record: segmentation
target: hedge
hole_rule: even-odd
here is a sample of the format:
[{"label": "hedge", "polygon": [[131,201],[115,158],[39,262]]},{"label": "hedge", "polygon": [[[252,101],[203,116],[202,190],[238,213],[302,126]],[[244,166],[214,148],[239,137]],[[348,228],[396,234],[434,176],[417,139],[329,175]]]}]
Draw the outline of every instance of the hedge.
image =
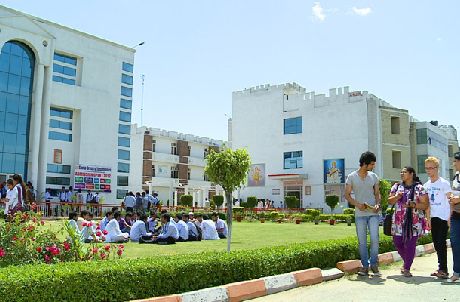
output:
[{"label": "hedge", "polygon": [[193,196],[191,195],[182,195],[180,198],[180,205],[183,206],[188,207],[192,207],[193,205]]},{"label": "hedge", "polygon": [[[0,295],[3,301],[122,301],[152,297],[184,292],[279,274],[315,267],[324,268],[334,267],[338,261],[359,258],[358,245],[356,238],[343,239],[315,242],[311,242],[227,253],[223,252],[211,252],[189,255],[166,256],[151,258],[114,260],[114,261],[66,263],[51,265],[42,264],[37,265],[11,266],[0,270]],[[379,252],[382,253],[394,250],[391,237],[383,236],[380,240]],[[420,245],[431,242],[431,237],[424,237],[419,240]]]}]

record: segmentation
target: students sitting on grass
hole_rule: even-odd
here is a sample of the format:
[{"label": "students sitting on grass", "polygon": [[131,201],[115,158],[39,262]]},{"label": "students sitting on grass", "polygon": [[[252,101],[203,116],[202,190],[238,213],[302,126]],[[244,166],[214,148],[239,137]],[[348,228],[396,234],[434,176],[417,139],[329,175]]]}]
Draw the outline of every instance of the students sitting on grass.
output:
[{"label": "students sitting on grass", "polygon": [[125,242],[129,239],[129,234],[127,233],[123,233],[120,228],[119,223],[120,218],[121,216],[120,212],[115,212],[113,215],[113,219],[108,223],[106,227],[106,231],[108,232],[106,236],[106,242],[115,242],[113,243],[121,242]]},{"label": "students sitting on grass", "polygon": [[201,214],[197,214],[193,220],[192,220],[189,218],[196,226],[196,227],[201,229],[201,223],[203,219],[203,215]]},{"label": "students sitting on grass", "polygon": [[188,240],[188,234],[189,230],[187,224],[182,220],[182,216],[181,214],[177,214],[174,218],[175,224],[176,222],[176,227],[179,234],[178,242],[184,242]]},{"label": "students sitting on grass", "polygon": [[69,215],[69,224],[70,228],[74,230],[76,235],[79,236],[80,236],[80,230],[78,226],[77,219],[78,221],[78,216],[76,212],[70,212]]},{"label": "students sitting on grass", "polygon": [[97,242],[99,240],[98,239],[95,234],[93,227],[93,223],[91,221],[91,215],[88,211],[84,210],[85,211],[81,211],[81,218],[82,216],[83,220],[81,223],[82,226],[80,234],[81,237],[81,241],[85,243]]},{"label": "students sitting on grass", "polygon": [[154,233],[157,229],[159,222],[157,218],[157,215],[155,211],[151,211],[150,214],[150,216],[147,221],[147,226],[148,226],[147,230],[150,232]]},{"label": "students sitting on grass", "polygon": [[105,214],[105,217],[101,220],[100,225],[100,227],[101,231],[105,230],[106,226],[113,217],[113,212],[109,211]]},{"label": "students sitting on grass", "polygon": [[161,222],[162,226],[161,229],[161,233],[157,236],[153,236],[152,239],[154,240],[145,240],[141,237],[139,241],[139,243],[145,243],[168,244],[175,244],[179,236],[178,232],[175,226],[171,221],[171,216],[167,213],[165,213],[161,215]]},{"label": "students sitting on grass", "polygon": [[201,239],[201,237],[197,227],[193,222],[189,220],[190,215],[184,214],[182,216],[182,220],[185,222],[188,227],[188,241],[200,241]]},{"label": "students sitting on grass", "polygon": [[130,233],[130,231],[135,221],[132,220],[133,213],[127,212],[124,218],[120,216],[120,219],[118,220],[121,231],[125,233]]},{"label": "students sitting on grass", "polygon": [[140,219],[135,222],[131,229],[130,233],[130,237],[131,241],[135,242],[139,242],[140,238],[142,238],[145,240],[151,240],[152,236],[152,233],[148,233],[146,229],[147,216],[144,214],[140,214]]},{"label": "students sitting on grass", "polygon": [[205,216],[204,214],[202,222],[201,220],[202,238],[204,240],[216,240],[220,239],[218,234],[217,231],[215,223],[211,220],[209,218],[206,214]]},{"label": "students sitting on grass", "polygon": [[224,239],[227,237],[228,233],[228,229],[227,225],[225,221],[219,218],[218,213],[214,212],[212,215],[212,221],[214,221],[218,235],[220,239]]}]

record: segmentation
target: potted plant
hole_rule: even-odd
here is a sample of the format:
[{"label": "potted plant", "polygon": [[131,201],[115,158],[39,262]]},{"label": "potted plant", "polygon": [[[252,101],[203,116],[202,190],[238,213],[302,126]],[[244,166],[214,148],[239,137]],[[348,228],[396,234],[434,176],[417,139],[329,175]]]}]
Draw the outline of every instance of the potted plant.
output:
[{"label": "potted plant", "polygon": [[263,212],[262,211],[259,215],[259,219],[261,223],[265,223],[265,213]]},{"label": "potted plant", "polygon": [[352,220],[351,216],[347,216],[346,221],[348,226],[351,226]]},{"label": "potted plant", "polygon": [[335,224],[335,220],[333,215],[333,211],[336,206],[338,205],[339,201],[339,196],[335,195],[328,195],[330,196],[326,196],[326,204],[331,208],[331,212],[330,225],[334,225]]}]

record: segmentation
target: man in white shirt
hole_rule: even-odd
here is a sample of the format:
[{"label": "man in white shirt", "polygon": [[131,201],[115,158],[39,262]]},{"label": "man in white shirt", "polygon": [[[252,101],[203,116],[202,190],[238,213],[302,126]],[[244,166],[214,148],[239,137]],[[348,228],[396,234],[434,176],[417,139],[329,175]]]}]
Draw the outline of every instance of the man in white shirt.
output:
[{"label": "man in white shirt", "polygon": [[452,192],[450,184],[448,181],[439,176],[439,160],[434,157],[428,157],[425,161],[425,169],[429,179],[424,185],[430,201],[430,207],[426,211],[427,223],[431,230],[434,247],[437,253],[438,261],[438,270],[432,273],[431,276],[435,276],[442,279],[448,279],[447,258],[447,247],[446,243],[448,228],[448,222],[450,219],[450,204],[448,198]]},{"label": "man in white shirt", "polygon": [[129,212],[133,213],[134,211],[134,207],[136,200],[133,192],[128,192],[130,193],[127,193],[125,198],[124,200],[124,204],[126,208],[126,211]]},{"label": "man in white shirt", "polygon": [[176,226],[172,223],[171,222],[171,218],[169,214],[164,212],[161,216],[161,225],[162,223],[161,233],[157,236],[152,236],[153,240],[151,241],[145,241],[141,238],[139,242],[140,243],[146,243],[169,244],[175,244],[179,236]]},{"label": "man in white shirt", "polygon": [[209,218],[207,215],[203,215],[203,220],[201,223],[202,235],[202,239],[205,240],[216,240],[220,239],[218,234],[217,231],[215,223],[211,220]]},{"label": "man in white shirt", "polygon": [[100,229],[101,231],[105,230],[105,229],[107,225],[113,217],[113,212],[109,211],[107,213],[106,211],[105,217],[101,220],[100,225]]},{"label": "man in white shirt", "polygon": [[197,228],[194,222],[190,221],[189,219],[189,215],[185,214],[182,215],[182,220],[187,224],[188,228],[188,241],[200,241],[201,239]]},{"label": "man in white shirt", "polygon": [[129,234],[127,233],[122,233],[119,226],[118,220],[119,220],[121,216],[120,212],[115,212],[113,216],[113,218],[107,225],[105,229],[107,232],[106,238],[106,242],[125,242],[129,239]]},{"label": "man in white shirt", "polygon": [[150,214],[150,216],[147,221],[148,230],[147,231],[154,233],[158,225],[158,221],[156,212],[155,211],[151,211]]},{"label": "man in white shirt", "polygon": [[148,233],[146,229],[147,216],[145,214],[141,214],[140,219],[135,222],[132,227],[130,231],[130,237],[131,241],[135,242],[139,242],[140,238],[144,239],[145,240],[150,240],[152,237],[152,233]]},{"label": "man in white shirt", "polygon": [[12,209],[13,204],[17,204],[18,200],[18,192],[14,186],[13,180],[12,179],[8,179],[7,183],[7,187],[8,189],[6,194],[5,211],[4,209],[5,218],[8,214],[11,207]]},{"label": "man in white shirt", "polygon": [[176,227],[178,231],[179,235],[178,242],[184,242],[188,240],[188,234],[189,230],[187,224],[182,220],[182,216],[181,214],[177,214],[174,218],[175,224],[176,222]]},{"label": "man in white shirt", "polygon": [[216,228],[218,235],[220,239],[224,239],[227,237],[228,233],[228,229],[227,225],[225,221],[219,218],[218,213],[214,212],[212,215],[212,219],[216,226]]}]

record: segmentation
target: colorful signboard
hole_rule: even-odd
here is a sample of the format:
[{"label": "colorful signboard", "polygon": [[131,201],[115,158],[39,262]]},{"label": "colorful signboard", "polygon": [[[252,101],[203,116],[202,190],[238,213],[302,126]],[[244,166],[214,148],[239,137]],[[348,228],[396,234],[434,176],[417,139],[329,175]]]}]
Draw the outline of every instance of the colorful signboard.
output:
[{"label": "colorful signboard", "polygon": [[111,181],[112,175],[111,168],[106,167],[94,166],[78,165],[75,170],[74,177],[74,189],[89,190],[99,192],[111,192]]},{"label": "colorful signboard", "polygon": [[324,160],[324,183],[329,184],[341,184],[345,183],[345,160],[343,159],[326,159],[328,160]]},{"label": "colorful signboard", "polygon": [[265,186],[265,164],[254,164],[250,166],[250,169],[248,173],[248,186]]}]

